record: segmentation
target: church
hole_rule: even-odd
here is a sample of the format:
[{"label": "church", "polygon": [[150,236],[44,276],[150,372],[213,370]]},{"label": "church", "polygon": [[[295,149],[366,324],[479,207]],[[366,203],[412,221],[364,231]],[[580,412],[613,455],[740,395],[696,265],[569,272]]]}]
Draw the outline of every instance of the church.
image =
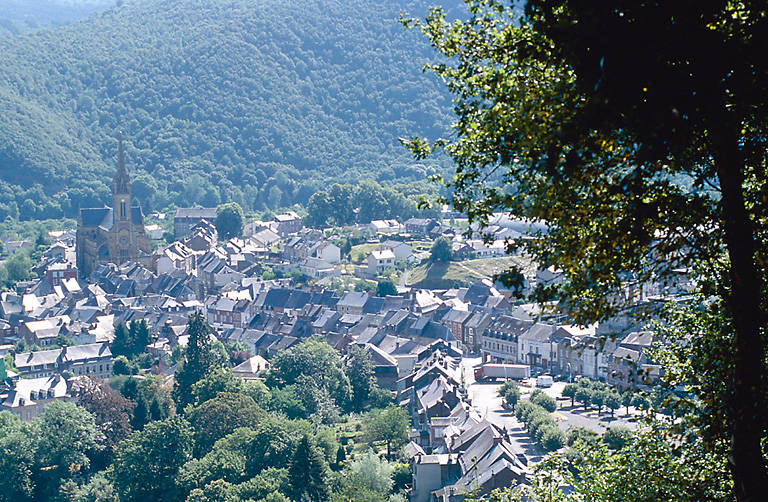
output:
[{"label": "church", "polygon": [[112,186],[113,206],[100,208],[81,208],[79,212],[76,237],[77,266],[81,277],[88,277],[100,264],[111,263],[120,264],[129,261],[137,262],[147,267],[151,266],[151,246],[145,231],[141,207],[132,206],[130,178],[126,169],[122,138],[119,141],[118,163]]}]

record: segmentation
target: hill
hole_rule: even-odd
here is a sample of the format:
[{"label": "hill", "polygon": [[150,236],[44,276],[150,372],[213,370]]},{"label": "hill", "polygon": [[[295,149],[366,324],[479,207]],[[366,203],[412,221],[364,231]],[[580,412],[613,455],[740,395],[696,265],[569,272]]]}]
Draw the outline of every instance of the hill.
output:
[{"label": "hill", "polygon": [[0,11],[2,15],[0,19],[0,37],[16,35],[67,24],[86,17],[92,13],[115,4],[117,0],[0,0]]},{"label": "hill", "polygon": [[401,9],[417,15],[425,12],[425,2],[381,0],[141,0],[124,3],[66,27],[0,39],[0,169],[0,218],[19,215],[22,219],[73,216],[79,206],[101,205],[108,200],[108,184],[113,172],[117,130],[124,131],[127,157],[134,176],[134,194],[146,209],[199,203],[207,206],[233,199],[248,209],[274,208],[298,202],[303,204],[315,190],[331,181],[348,182],[366,178],[389,182],[422,180],[441,165],[416,166],[396,137],[417,133],[434,137],[445,133],[451,105],[440,83],[421,69],[433,54],[419,34],[405,30],[397,21]]}]

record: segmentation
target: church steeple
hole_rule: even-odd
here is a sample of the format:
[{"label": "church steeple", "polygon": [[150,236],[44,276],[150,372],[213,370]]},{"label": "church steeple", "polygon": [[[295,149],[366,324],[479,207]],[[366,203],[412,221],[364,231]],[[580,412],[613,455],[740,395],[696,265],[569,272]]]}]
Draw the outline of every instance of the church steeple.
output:
[{"label": "church steeple", "polygon": [[130,181],[125,164],[125,158],[123,146],[122,133],[119,133],[118,165],[113,180],[113,209],[116,221],[126,221],[130,219],[131,194],[130,189]]},{"label": "church steeple", "polygon": [[125,158],[123,144],[122,133],[119,133],[119,140],[118,163],[116,172],[113,181],[113,195],[122,194],[130,194],[130,180],[125,165]]}]

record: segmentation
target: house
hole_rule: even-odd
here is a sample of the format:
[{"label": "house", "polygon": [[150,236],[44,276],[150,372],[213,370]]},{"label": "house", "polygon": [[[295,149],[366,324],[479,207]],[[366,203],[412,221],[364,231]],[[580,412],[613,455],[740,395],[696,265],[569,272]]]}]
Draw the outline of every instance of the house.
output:
[{"label": "house", "polygon": [[368,265],[367,272],[369,276],[381,275],[387,268],[394,267],[395,261],[395,255],[390,249],[384,249],[386,250],[379,251],[375,250],[370,253],[368,257]]},{"label": "house", "polygon": [[482,342],[481,337],[485,330],[490,324],[492,320],[491,316],[487,313],[482,311],[475,311],[465,324],[464,344],[471,353],[476,354],[480,352]]},{"label": "house", "polygon": [[181,239],[189,234],[192,228],[203,220],[210,222],[216,221],[216,208],[177,208],[174,218],[174,234],[177,239]]},{"label": "house", "polygon": [[533,324],[533,321],[520,319],[507,315],[501,315],[492,321],[486,328],[482,335],[481,342],[481,353],[484,361],[498,363],[516,363],[519,359],[518,351],[519,343],[519,336],[528,331]]},{"label": "house", "polygon": [[444,454],[420,455],[415,457],[412,464],[413,472],[413,487],[410,498],[411,502],[430,502],[432,500],[432,492],[457,480],[461,475],[461,470],[458,463],[459,454],[449,453]]},{"label": "house", "polygon": [[341,251],[339,247],[332,243],[327,241],[325,242],[321,242],[314,250],[314,256],[327,262],[332,264],[337,263],[341,260]]},{"label": "house", "polygon": [[218,241],[218,234],[214,224],[209,221],[204,219],[199,222],[192,227],[187,237],[182,241],[186,246],[196,252],[205,252],[214,248]]},{"label": "house", "polygon": [[53,343],[61,332],[63,323],[70,321],[68,316],[54,318],[49,318],[37,321],[31,321],[25,322],[19,327],[18,332],[19,336],[24,338],[28,343],[44,347]]},{"label": "house", "polygon": [[193,273],[195,266],[195,252],[182,242],[178,241],[156,252],[154,256],[154,269],[158,275],[170,273],[178,270],[189,274]]},{"label": "house", "polygon": [[552,334],[558,329],[554,326],[542,323],[534,323],[528,331],[519,336],[518,340],[519,344],[518,351],[518,362],[532,366],[548,369],[556,358],[557,345],[552,340]]},{"label": "house", "polygon": [[374,220],[368,225],[368,229],[375,234],[384,234],[389,235],[398,233],[402,231],[403,227],[396,219],[389,219],[387,220]]},{"label": "house", "polygon": [[320,279],[331,276],[336,276],[340,275],[340,271],[336,269],[333,265],[323,259],[310,257],[304,259],[299,265],[300,271],[312,279]]},{"label": "house", "polygon": [[336,305],[337,312],[343,315],[351,314],[356,315],[362,315],[365,304],[368,302],[369,296],[367,292],[360,292],[350,291],[343,295]]},{"label": "house", "polygon": [[64,280],[71,279],[77,279],[78,273],[78,269],[73,263],[66,261],[61,262],[56,262],[47,267],[45,274],[52,287],[60,286]]},{"label": "house", "polygon": [[303,227],[302,219],[295,211],[287,211],[287,212],[274,216],[274,229],[276,233],[282,237],[284,237],[290,234],[299,232]]},{"label": "house", "polygon": [[413,250],[411,246],[403,242],[391,240],[387,240],[380,243],[379,248],[380,251],[389,250],[394,254],[396,260],[406,259],[410,258],[413,254]]},{"label": "house", "polygon": [[46,377],[67,371],[74,376],[84,375],[102,378],[109,378],[112,374],[113,357],[108,342],[80,345],[71,347],[63,346],[59,349],[15,354],[14,365],[18,370],[21,376],[31,378]]},{"label": "house", "polygon": [[253,319],[256,314],[257,307],[255,303],[248,300],[235,300],[225,296],[211,297],[207,300],[206,314],[207,320],[211,325],[227,328],[246,328]]},{"label": "house", "polygon": [[159,241],[163,239],[163,235],[164,233],[163,229],[160,225],[154,224],[149,225],[145,225],[145,231],[149,239],[155,241]]},{"label": "house", "polygon": [[263,370],[268,369],[269,363],[262,356],[256,355],[231,369],[234,376],[240,378],[245,381],[256,380],[258,379],[258,374]]},{"label": "house", "polygon": [[2,402],[0,409],[9,411],[23,421],[30,421],[41,415],[47,404],[56,400],[67,402],[73,400],[68,391],[67,381],[61,374],[57,373],[50,376],[34,378],[12,380],[11,387],[6,398]]},{"label": "house", "polygon": [[630,333],[618,342],[618,346],[607,355],[607,383],[620,389],[633,388],[645,388],[659,379],[661,367],[648,357],[647,351],[656,340],[654,332],[646,331],[636,331]]},{"label": "house", "polygon": [[411,218],[405,222],[405,231],[411,234],[423,235],[425,236],[430,234],[439,225],[434,219]]}]

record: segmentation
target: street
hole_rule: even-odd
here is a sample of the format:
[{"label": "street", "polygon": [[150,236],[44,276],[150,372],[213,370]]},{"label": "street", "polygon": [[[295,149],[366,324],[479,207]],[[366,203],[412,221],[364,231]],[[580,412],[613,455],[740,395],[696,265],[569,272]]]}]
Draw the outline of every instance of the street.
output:
[{"label": "street", "polygon": [[[544,453],[528,435],[526,429],[516,418],[513,412],[502,409],[502,399],[497,393],[503,382],[474,382],[474,367],[482,362],[479,357],[462,359],[461,370],[469,396],[476,411],[487,420],[508,430],[512,439],[523,451],[530,462],[535,462],[541,459]],[[601,434],[609,427],[616,425],[634,429],[638,423],[630,421],[631,417],[624,416],[625,410],[623,406],[615,415],[612,419],[609,411],[604,410],[599,416],[596,409],[585,410],[579,403],[572,407],[570,399],[561,397],[565,382],[556,382],[549,388],[541,389],[557,401],[557,410],[552,414],[561,430],[567,433],[571,428],[584,427]],[[521,397],[527,397],[535,388],[535,379],[531,378],[520,382]]]}]

